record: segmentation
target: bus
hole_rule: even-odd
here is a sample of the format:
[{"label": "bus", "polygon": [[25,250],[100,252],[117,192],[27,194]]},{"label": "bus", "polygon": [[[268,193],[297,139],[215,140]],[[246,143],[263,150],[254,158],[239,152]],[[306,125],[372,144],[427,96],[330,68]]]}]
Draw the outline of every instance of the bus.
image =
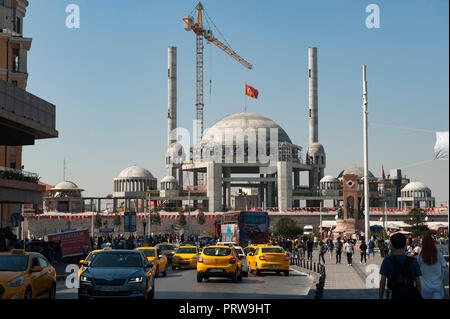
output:
[{"label": "bus", "polygon": [[267,212],[253,211],[241,211],[239,212],[229,212],[222,215],[218,225],[220,228],[218,229],[220,241],[223,242],[236,242],[239,246],[244,247],[248,246],[250,244],[261,244],[268,243],[270,231],[269,216]]}]

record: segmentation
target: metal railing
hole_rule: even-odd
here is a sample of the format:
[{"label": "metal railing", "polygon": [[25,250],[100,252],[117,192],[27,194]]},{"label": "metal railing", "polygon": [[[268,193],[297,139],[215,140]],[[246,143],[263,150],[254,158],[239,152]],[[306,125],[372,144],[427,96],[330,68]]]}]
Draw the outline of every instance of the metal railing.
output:
[{"label": "metal railing", "polygon": [[303,258],[295,257],[291,257],[290,260],[290,265],[295,265],[302,268],[312,271],[319,274],[319,279],[316,285],[315,295],[314,299],[321,299],[323,298],[323,294],[326,276],[326,269],[324,265],[319,263],[314,262],[310,260]]},{"label": "metal railing", "polygon": [[34,183],[38,183],[39,179],[39,178],[38,174],[21,170],[18,170],[1,166],[0,167],[0,178],[3,179],[14,180],[28,182]]}]

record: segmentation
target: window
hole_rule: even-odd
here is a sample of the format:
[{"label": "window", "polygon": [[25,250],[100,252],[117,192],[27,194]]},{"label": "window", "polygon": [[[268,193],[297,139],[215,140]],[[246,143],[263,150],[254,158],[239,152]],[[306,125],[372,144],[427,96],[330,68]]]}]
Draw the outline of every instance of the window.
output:
[{"label": "window", "polygon": [[18,85],[18,81],[16,80],[14,80],[10,83],[13,85],[17,87]]},{"label": "window", "polygon": [[44,268],[48,267],[48,263],[44,258],[40,257],[38,257],[40,266]]}]

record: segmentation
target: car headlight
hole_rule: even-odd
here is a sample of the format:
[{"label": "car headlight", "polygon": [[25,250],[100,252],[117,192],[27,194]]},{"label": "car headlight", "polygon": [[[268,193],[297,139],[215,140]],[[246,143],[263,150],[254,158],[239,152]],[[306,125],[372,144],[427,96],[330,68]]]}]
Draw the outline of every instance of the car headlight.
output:
[{"label": "car headlight", "polygon": [[134,278],[130,278],[128,281],[128,283],[141,283],[143,281],[143,277],[132,277]]},{"label": "car headlight", "polygon": [[7,287],[18,287],[22,285],[23,285],[24,281],[24,277],[21,277],[16,279],[12,281],[11,281],[6,284]]},{"label": "car headlight", "polygon": [[80,276],[80,281],[82,282],[86,282],[91,283],[92,281],[92,279],[88,277],[84,276]]}]

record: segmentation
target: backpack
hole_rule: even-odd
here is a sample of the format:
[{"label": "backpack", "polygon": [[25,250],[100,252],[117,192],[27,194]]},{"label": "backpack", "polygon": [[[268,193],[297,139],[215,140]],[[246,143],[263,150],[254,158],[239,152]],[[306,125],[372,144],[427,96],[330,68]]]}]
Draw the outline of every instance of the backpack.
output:
[{"label": "backpack", "polygon": [[394,268],[394,272],[391,278],[388,282],[388,286],[392,293],[391,299],[422,299],[421,295],[417,288],[414,285],[415,279],[411,269],[411,264],[414,258],[408,257],[403,265],[393,256],[389,256],[388,259],[393,264]]}]

